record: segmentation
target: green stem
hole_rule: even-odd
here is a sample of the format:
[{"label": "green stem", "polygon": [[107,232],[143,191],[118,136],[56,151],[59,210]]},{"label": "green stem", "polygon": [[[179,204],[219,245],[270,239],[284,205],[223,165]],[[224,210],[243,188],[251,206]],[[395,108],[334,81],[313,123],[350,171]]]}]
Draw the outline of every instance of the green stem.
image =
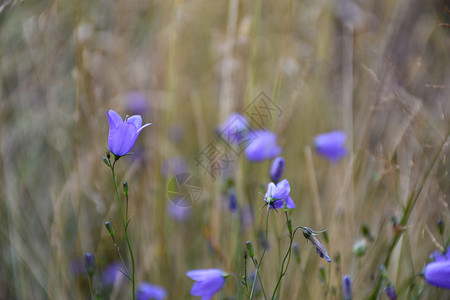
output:
[{"label": "green stem", "polygon": [[253,281],[252,286],[250,297],[250,300],[252,299],[254,292],[256,281],[257,276],[260,282],[262,291],[265,299],[267,298],[263,287],[262,281],[259,274],[259,269],[263,260],[267,247],[268,232],[269,216],[270,207],[268,204],[267,209],[266,220],[265,239],[263,252],[260,260],[258,264],[253,258],[252,260],[254,263],[256,269],[255,273],[255,277]]},{"label": "green stem", "polygon": [[[288,227],[290,237],[290,241],[288,250],[285,255],[283,259],[278,280],[271,299],[273,300],[279,287],[280,286],[282,277],[286,274],[290,261],[292,246],[294,238],[295,233],[296,231],[291,232],[291,231]],[[289,219],[287,213],[285,213],[287,222],[289,222]],[[284,267],[285,263],[287,267]],[[286,258],[287,260],[287,264],[286,262]]]},{"label": "green stem", "polygon": [[128,248],[129,249],[132,265],[132,273],[131,277],[132,285],[132,295],[133,295],[132,299],[135,300],[135,264],[134,257],[129,238],[127,222],[125,218],[122,201],[118,188],[117,184],[117,180],[115,174],[115,164],[117,160],[116,158],[111,168],[114,184],[115,190],[119,200],[119,202],[121,213],[124,230]]},{"label": "green stem", "polygon": [[[436,163],[450,135],[449,132],[445,137],[434,155],[430,164],[425,172],[418,189],[417,190],[413,190],[408,199],[406,207],[402,218],[400,223],[401,227],[406,225],[414,207],[420,195],[428,177]],[[388,268],[393,251],[399,240],[401,236],[400,234],[396,234],[389,248],[387,257],[384,262],[384,267]],[[375,300],[381,287],[382,282],[383,278],[380,276],[374,291],[369,299],[371,300]]]}]

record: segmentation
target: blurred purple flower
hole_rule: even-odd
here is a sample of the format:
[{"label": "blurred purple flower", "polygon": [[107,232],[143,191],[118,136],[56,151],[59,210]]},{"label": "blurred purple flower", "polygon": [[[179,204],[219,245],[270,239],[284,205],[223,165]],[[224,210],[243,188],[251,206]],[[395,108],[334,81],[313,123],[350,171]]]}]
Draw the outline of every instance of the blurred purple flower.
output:
[{"label": "blurred purple flower", "polygon": [[179,200],[184,202],[183,203],[177,202],[178,205],[177,205],[170,201],[167,204],[167,212],[170,217],[175,220],[182,222],[186,221],[190,217],[191,213],[191,209],[188,205],[185,200]]},{"label": "blurred purple flower", "polygon": [[200,269],[198,270],[192,270],[187,272],[186,275],[192,279],[196,281],[193,285],[191,289],[191,295],[195,296],[202,297],[202,300],[209,300],[222,288],[225,283],[225,278],[226,274],[222,270],[218,269]]},{"label": "blurred purple flower", "polygon": [[273,161],[271,166],[270,173],[271,178],[274,183],[278,182],[281,178],[283,174],[285,167],[285,159],[282,157],[276,157]]},{"label": "blurred purple flower", "polygon": [[221,137],[231,144],[239,145],[245,141],[248,134],[249,129],[248,124],[246,118],[242,115],[238,113],[232,113],[227,119],[219,128],[218,130]]},{"label": "blurred purple flower", "polygon": [[90,252],[87,252],[85,255],[84,260],[85,264],[85,268],[89,276],[93,276],[93,275],[95,272],[95,259],[94,255]]},{"label": "blurred purple flower", "polygon": [[120,276],[124,276],[119,270],[123,271],[123,267],[121,263],[119,262],[114,262],[110,264],[103,270],[102,275],[102,282],[107,285],[111,285],[110,286],[114,284],[118,275]]},{"label": "blurred purple flower", "polygon": [[135,143],[142,129],[152,124],[148,123],[142,126],[142,119],[140,115],[134,115],[130,117],[123,121],[119,114],[114,111],[115,110],[111,110],[107,113],[110,126],[108,138],[108,142],[109,148],[112,153],[117,156],[122,156],[126,154],[131,150]]},{"label": "blurred purple flower", "polygon": [[344,299],[346,300],[350,300],[352,297],[352,283],[350,277],[347,275],[346,274],[343,278],[343,291]]},{"label": "blurred purple flower", "polygon": [[137,91],[130,91],[125,96],[127,108],[132,114],[143,115],[147,113],[149,109],[149,105],[147,101],[147,97],[141,92]]},{"label": "blurred purple flower", "polygon": [[178,143],[182,141],[184,137],[184,129],[181,125],[175,124],[169,128],[169,140],[174,143]]},{"label": "blurred purple flower", "polygon": [[397,299],[397,295],[395,289],[393,285],[389,283],[387,287],[386,288],[386,293],[389,299],[391,300],[395,300]]},{"label": "blurred purple flower", "polygon": [[282,151],[281,147],[277,145],[277,136],[275,133],[267,131],[254,131],[252,133],[253,137],[251,142],[247,147],[245,151],[246,156],[248,160],[256,162],[260,162],[267,159],[272,159],[281,153]]},{"label": "blurred purple flower", "polygon": [[232,212],[236,212],[238,208],[237,198],[236,194],[233,190],[229,190],[231,191],[228,191],[229,206],[229,210]]},{"label": "blurred purple flower", "polygon": [[265,200],[270,206],[270,208],[277,209],[282,208],[284,203],[286,203],[287,208],[291,209],[295,209],[295,204],[292,199],[289,195],[290,191],[290,186],[288,180],[284,179],[276,185],[272,182],[268,184],[268,189],[265,195]]},{"label": "blurred purple flower", "polygon": [[427,264],[424,270],[424,276],[426,281],[430,284],[439,287],[443,288],[450,289],[450,248],[446,250],[446,254],[442,254],[435,252],[433,254],[435,261],[431,263]]},{"label": "blurred purple flower", "polygon": [[139,300],[162,300],[166,298],[167,294],[164,288],[157,286],[145,282],[141,283],[140,283],[137,289],[136,294],[136,299]]},{"label": "blurred purple flower", "polygon": [[171,175],[175,175],[183,173],[188,172],[188,168],[186,163],[184,159],[182,157],[176,156],[175,157],[164,159],[162,163],[161,164],[161,172],[164,177],[167,177]]},{"label": "blurred purple flower", "polygon": [[314,140],[316,150],[318,154],[326,158],[333,163],[337,163],[339,160],[347,155],[348,151],[345,146],[345,142],[347,137],[345,132],[338,131],[334,131],[327,133],[321,134],[316,136]]}]

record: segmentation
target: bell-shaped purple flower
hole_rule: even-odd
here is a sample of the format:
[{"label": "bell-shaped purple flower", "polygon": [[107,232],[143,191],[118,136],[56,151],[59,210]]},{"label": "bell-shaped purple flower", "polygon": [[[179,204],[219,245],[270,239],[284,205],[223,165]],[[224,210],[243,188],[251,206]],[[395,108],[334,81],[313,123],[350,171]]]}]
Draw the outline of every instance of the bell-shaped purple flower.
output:
[{"label": "bell-shaped purple flower", "polygon": [[288,209],[295,209],[295,204],[289,194],[290,192],[290,186],[288,180],[284,179],[276,185],[272,182],[268,184],[268,189],[265,195],[265,200],[270,206],[270,208],[276,209],[284,207],[283,206],[285,202]]},{"label": "bell-shaped purple flower", "polygon": [[316,150],[318,154],[326,158],[333,163],[337,163],[341,159],[347,155],[348,151],[345,146],[345,142],[347,137],[346,133],[339,131],[334,131],[327,133],[321,134],[316,136],[314,140]]},{"label": "bell-shaped purple flower", "polygon": [[281,154],[282,148],[277,145],[277,136],[275,133],[268,131],[255,131],[250,134],[252,135],[250,144],[246,147],[245,152],[246,156],[248,160],[256,162],[260,162],[264,160],[271,159]]},{"label": "bell-shaped purple flower", "polygon": [[346,300],[350,300],[352,297],[352,283],[350,277],[347,275],[346,274],[343,278],[343,291],[344,299]]},{"label": "bell-shaped purple flower", "polygon": [[424,273],[425,280],[430,284],[439,287],[443,288],[450,289],[450,247],[445,254],[434,253],[433,255],[436,261],[428,264],[425,268]]},{"label": "bell-shaped purple flower", "polygon": [[225,279],[226,273],[219,269],[201,269],[197,270],[192,270],[187,272],[186,275],[192,279],[196,281],[193,285],[191,289],[191,295],[195,296],[202,297],[202,300],[209,300],[222,288],[225,283]]},{"label": "bell-shaped purple flower", "polygon": [[141,283],[140,283],[137,289],[136,294],[136,299],[139,300],[162,300],[166,298],[167,294],[164,288],[157,286],[145,282]]},{"label": "bell-shaped purple flower", "polygon": [[135,115],[130,117],[123,121],[119,114],[113,110],[109,110],[111,111],[107,112],[110,128],[108,138],[108,145],[110,150],[114,155],[118,156],[122,156],[126,154],[131,150],[135,143],[142,129],[152,124],[148,123],[142,126],[142,119],[140,115]]},{"label": "bell-shaped purple flower", "polygon": [[282,157],[277,157],[273,160],[270,171],[270,175],[272,179],[273,182],[278,182],[281,178],[283,174],[285,167],[285,159]]}]

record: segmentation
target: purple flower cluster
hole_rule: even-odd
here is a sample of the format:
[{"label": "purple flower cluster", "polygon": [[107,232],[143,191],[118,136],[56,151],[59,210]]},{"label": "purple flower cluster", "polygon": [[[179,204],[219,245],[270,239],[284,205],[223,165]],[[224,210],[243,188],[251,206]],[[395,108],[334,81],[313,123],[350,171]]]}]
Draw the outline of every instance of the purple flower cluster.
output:
[{"label": "purple flower cluster", "polygon": [[441,254],[438,252],[434,252],[433,254],[435,261],[430,263],[425,267],[424,272],[424,276],[426,281],[430,284],[439,287],[443,288],[450,289],[450,247],[445,254]]}]

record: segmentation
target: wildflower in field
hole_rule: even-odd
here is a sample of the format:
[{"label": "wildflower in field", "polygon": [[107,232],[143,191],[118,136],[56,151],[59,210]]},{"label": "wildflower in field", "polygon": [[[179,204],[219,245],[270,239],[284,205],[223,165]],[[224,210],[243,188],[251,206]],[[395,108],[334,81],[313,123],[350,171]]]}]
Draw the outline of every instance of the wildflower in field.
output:
[{"label": "wildflower in field", "polygon": [[285,202],[288,209],[295,209],[295,204],[292,199],[289,195],[290,191],[290,186],[288,180],[284,179],[276,185],[272,182],[268,184],[268,189],[265,195],[264,199],[270,206],[270,208],[277,209],[282,208]]},{"label": "wildflower in field", "polygon": [[125,121],[123,121],[119,114],[114,111],[115,110],[111,110],[107,113],[110,126],[108,138],[108,145],[111,152],[116,156],[122,156],[126,154],[131,150],[135,143],[142,129],[152,124],[148,123],[142,126],[142,119],[140,115],[134,115],[125,119]]},{"label": "wildflower in field", "polygon": [[107,285],[108,286],[112,286],[115,282],[117,280],[118,276],[124,276],[121,272],[125,273],[124,269],[122,265],[119,261],[110,264],[102,271],[101,276],[103,284]]},{"label": "wildflower in field", "polygon": [[347,275],[346,274],[343,278],[343,291],[344,299],[346,300],[350,300],[352,297],[352,283],[350,277]]},{"label": "wildflower in field", "polygon": [[430,263],[425,267],[424,272],[424,276],[426,281],[430,284],[439,287],[443,288],[450,289],[450,247],[445,254],[441,254],[437,252],[433,254],[435,261]]},{"label": "wildflower in field", "polygon": [[281,178],[283,174],[285,167],[285,159],[282,157],[276,157],[273,161],[271,166],[270,173],[271,178],[274,183],[278,182]]},{"label": "wildflower in field", "polygon": [[192,270],[187,272],[186,275],[192,279],[196,281],[193,285],[191,289],[191,295],[195,296],[202,297],[202,300],[209,300],[222,288],[225,283],[225,276],[229,276],[220,269],[201,269],[197,270]]},{"label": "wildflower in field", "polygon": [[180,200],[175,199],[173,200],[168,202],[167,205],[167,212],[169,216],[170,217],[175,220],[180,222],[184,222],[190,218],[192,209],[189,205],[189,202],[184,199],[180,199]]},{"label": "wildflower in field", "polygon": [[218,128],[219,134],[225,141],[231,144],[238,145],[246,141],[249,129],[248,124],[246,118],[242,115],[238,113],[232,113],[222,125]]},{"label": "wildflower in field", "polygon": [[389,281],[386,288],[386,293],[389,299],[391,300],[395,300],[397,299],[397,295],[394,287]]},{"label": "wildflower in field", "polygon": [[345,132],[338,131],[334,131],[327,133],[321,134],[316,136],[314,140],[316,150],[318,154],[324,157],[333,163],[337,163],[341,159],[347,155],[348,151],[345,146],[345,142],[347,137]]},{"label": "wildflower in field", "polygon": [[281,154],[282,148],[277,145],[277,136],[275,133],[267,131],[253,131],[252,134],[252,140],[245,150],[246,157],[250,161],[259,162],[268,159],[272,159],[277,156]]},{"label": "wildflower in field", "polygon": [[144,282],[140,283],[137,289],[136,294],[136,300],[162,300],[166,298],[167,294],[164,288],[157,286]]}]

